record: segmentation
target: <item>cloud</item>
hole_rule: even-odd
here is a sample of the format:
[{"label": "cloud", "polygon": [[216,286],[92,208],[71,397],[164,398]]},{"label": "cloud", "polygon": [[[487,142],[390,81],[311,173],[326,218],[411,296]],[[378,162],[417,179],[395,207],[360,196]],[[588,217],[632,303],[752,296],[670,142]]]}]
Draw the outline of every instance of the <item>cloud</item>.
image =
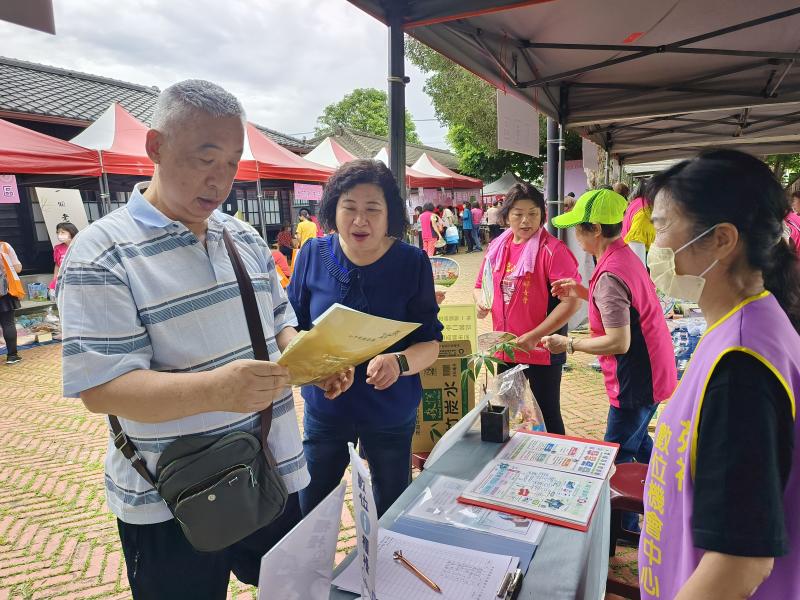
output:
[{"label": "cloud", "polygon": [[[57,36],[53,36],[0,22],[1,55],[162,88],[184,78],[204,78],[217,82],[239,96],[253,121],[286,133],[311,132],[324,106],[337,100],[356,87],[386,88],[387,64],[387,28],[344,0],[166,0],[59,0],[55,2]],[[407,105],[416,120],[434,117],[429,98],[422,92],[423,76],[411,66],[406,69],[413,82],[407,88]],[[416,123],[424,143],[443,147],[444,131],[434,120]]]}]

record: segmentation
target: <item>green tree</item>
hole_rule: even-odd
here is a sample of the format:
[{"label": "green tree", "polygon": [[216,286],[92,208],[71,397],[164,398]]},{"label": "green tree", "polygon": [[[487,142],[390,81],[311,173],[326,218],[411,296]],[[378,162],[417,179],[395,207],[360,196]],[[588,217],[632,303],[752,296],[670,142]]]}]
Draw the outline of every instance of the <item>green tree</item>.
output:
[{"label": "green tree", "polygon": [[765,157],[765,161],[773,171],[774,175],[783,186],[787,188],[800,178],[800,154],[784,154],[780,155],[772,155]]},{"label": "green tree", "polygon": [[[318,117],[315,131],[316,135],[322,135],[339,127],[346,127],[356,130],[384,137],[389,135],[389,113],[387,92],[373,88],[359,88],[344,96],[342,100],[328,105],[324,109],[322,115]],[[407,109],[405,115],[407,141],[413,143],[421,143],[411,115]]]},{"label": "green tree", "polygon": [[[495,88],[440,54],[414,39],[406,38],[406,52],[410,61],[426,74],[427,79],[423,89],[431,98],[437,119],[448,127],[448,140],[459,158],[460,168],[464,173],[490,181],[509,171],[529,181],[538,181],[543,173],[546,149],[546,118],[540,114],[540,146],[542,157],[532,157],[514,152],[497,149],[497,137],[496,92]],[[576,133],[566,132],[566,160],[579,159],[581,155],[581,139]]]}]

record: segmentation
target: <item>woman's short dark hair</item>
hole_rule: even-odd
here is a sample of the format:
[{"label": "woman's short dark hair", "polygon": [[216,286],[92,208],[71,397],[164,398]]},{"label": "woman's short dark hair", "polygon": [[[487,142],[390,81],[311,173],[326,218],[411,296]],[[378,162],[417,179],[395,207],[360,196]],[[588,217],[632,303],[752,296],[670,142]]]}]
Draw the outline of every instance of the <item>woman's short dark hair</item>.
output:
[{"label": "woman's short dark hair", "polygon": [[407,224],[405,212],[405,203],[401,195],[394,177],[390,170],[380,161],[365,159],[360,159],[345,163],[337,169],[328,181],[325,187],[319,213],[321,223],[326,230],[336,229],[336,211],[339,199],[342,194],[361,184],[372,184],[381,188],[386,202],[388,215],[388,235],[400,239],[404,234]]},{"label": "woman's short dark hair", "polygon": [[660,191],[678,205],[694,223],[693,237],[719,224],[729,223],[735,226],[744,245],[747,262],[754,269],[761,271],[765,286],[776,298],[798,331],[800,331],[800,263],[796,254],[783,237],[783,222],[789,211],[789,204],[784,191],[767,165],[752,155],[733,150],[707,150],[693,159],[680,162],[652,178],[648,186],[646,196],[651,203]]},{"label": "woman's short dark hair", "polygon": [[423,212],[433,212],[434,210],[434,205],[430,202],[424,204],[422,208]]},{"label": "woman's short dark hair", "polygon": [[[614,224],[600,224],[601,232],[602,237],[610,239],[616,238],[621,234],[622,228],[622,222]],[[577,225],[584,232],[590,233],[594,231],[595,224],[589,223],[581,223]]]},{"label": "woman's short dark hair", "polygon": [[521,200],[532,200],[540,210],[541,214],[541,221],[540,226],[544,224],[546,216],[546,208],[544,196],[541,191],[529,183],[525,182],[520,182],[513,185],[509,190],[506,195],[501,208],[500,216],[503,221],[508,223],[509,214],[515,203]]},{"label": "woman's short dark hair", "polygon": [[62,230],[70,234],[71,238],[75,238],[79,231],[77,227],[73,223],[69,222],[59,222],[56,227],[56,232]]}]

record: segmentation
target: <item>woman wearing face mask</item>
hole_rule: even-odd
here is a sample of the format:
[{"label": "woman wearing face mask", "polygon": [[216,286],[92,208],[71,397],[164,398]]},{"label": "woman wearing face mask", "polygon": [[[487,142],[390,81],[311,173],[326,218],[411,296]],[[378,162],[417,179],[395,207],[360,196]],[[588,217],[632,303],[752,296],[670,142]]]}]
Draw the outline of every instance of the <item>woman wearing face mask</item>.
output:
[{"label": "woman wearing face mask", "polygon": [[[589,301],[589,319],[592,338],[576,340],[559,335],[549,336],[541,341],[550,352],[582,352],[598,356],[610,404],[605,440],[621,444],[616,462],[649,462],[654,444],[646,429],[659,403],[670,397],[677,383],[677,377],[672,340],[663,315],[655,287],[641,261],[621,237],[622,222],[627,205],[625,198],[610,189],[586,191],[577,201],[572,211],[553,219],[554,226],[561,228],[576,226],[576,238],[583,249],[598,260],[588,290],[571,280],[556,281],[553,285],[553,294],[559,297],[579,297]],[[638,518],[629,512],[623,519],[623,526],[630,531],[638,531]]]},{"label": "woman wearing face mask", "polygon": [[[480,319],[491,313],[494,330],[515,334],[522,351],[515,352],[514,361],[502,353],[497,356],[506,363],[523,363],[530,366],[524,370],[534,395],[541,408],[547,431],[563,435],[565,431],[560,411],[560,388],[562,368],[567,356],[562,352],[551,355],[539,343],[544,336],[560,330],[565,333],[568,320],[579,308],[579,299],[567,297],[559,300],[550,295],[550,287],[553,282],[567,278],[579,280],[577,261],[565,244],[549,234],[543,227],[545,219],[545,202],[542,193],[529,183],[517,183],[509,190],[500,217],[511,226],[489,245],[473,291]],[[488,298],[492,298],[491,306],[487,306]],[[486,295],[483,286],[490,286]]]},{"label": "woman wearing face mask", "polygon": [[787,199],[768,167],[750,154],[718,149],[680,163],[654,178],[647,196],[654,199],[653,218],[657,236],[647,259],[655,283],[670,296],[698,302],[709,326],[692,357],[681,382],[659,420],[654,451],[645,485],[645,524],[639,548],[640,585],[644,599],[712,600],[726,598],[784,599],[800,597],[800,469],[795,397],[800,393],[800,273],[797,259],[784,238],[782,223],[789,210]]},{"label": "woman wearing face mask", "polygon": [[57,238],[59,242],[53,249],[53,256],[55,264],[53,278],[49,285],[50,295],[54,297],[59,270],[68,249],[74,238],[78,233],[77,227],[73,224],[69,222],[60,222],[56,228]]}]

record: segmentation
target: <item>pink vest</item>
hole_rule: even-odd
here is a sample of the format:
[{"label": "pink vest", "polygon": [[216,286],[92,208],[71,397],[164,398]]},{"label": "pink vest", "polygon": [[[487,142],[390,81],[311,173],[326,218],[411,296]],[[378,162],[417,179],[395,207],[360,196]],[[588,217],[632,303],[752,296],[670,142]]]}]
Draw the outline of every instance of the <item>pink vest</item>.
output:
[{"label": "pink vest", "polygon": [[[794,396],[800,388],[800,339],[774,296],[766,292],[747,300],[710,328],[702,338],[676,391],[660,418],[656,431],[654,448],[645,485],[645,516],[638,557],[642,599],[673,599],[699,564],[703,551],[694,547],[692,532],[693,487],[699,416],[706,387],[715,366],[721,357],[730,351],[741,350],[759,359],[780,377],[792,402],[792,411],[795,415]],[[795,442],[792,469],[784,495],[785,518],[791,554],[776,559],[771,574],[750,600],[800,599],[800,447]],[[800,430],[795,419],[795,438],[800,440]],[[744,440],[729,440],[731,444],[748,442]]]},{"label": "pink vest", "polygon": [[635,215],[644,208],[645,202],[644,198],[638,197],[631,201],[625,213],[623,221],[621,236],[623,240],[630,230]]},{"label": "pink vest", "polygon": [[794,212],[790,212],[790,214],[786,216],[785,223],[789,228],[791,240],[797,253],[800,254],[800,215],[795,214]]},{"label": "pink vest", "polygon": [[672,341],[654,285],[641,261],[621,238],[611,244],[599,261],[590,281],[589,324],[594,337],[605,335],[600,312],[594,300],[594,289],[599,276],[609,271],[626,284],[632,295],[630,314],[631,344],[628,352],[622,355],[600,356],[599,360],[604,376],[610,403],[616,407],[636,407],[652,405],[670,397],[677,383],[677,374]]},{"label": "pink vest", "polygon": [[[525,275],[516,285],[510,303],[505,305],[501,288],[502,272],[493,272],[492,282],[494,290],[492,311],[493,329],[520,335],[526,333],[541,324],[549,313],[558,305],[558,300],[554,299],[550,292],[550,282],[548,278],[555,249],[564,244],[542,228],[534,271]],[[541,365],[560,364],[565,362],[565,355],[555,355],[551,362],[551,353],[539,345],[533,352],[515,352],[514,363]],[[573,278],[579,280],[577,261],[572,257],[575,272]],[[507,245],[501,259],[503,263],[507,260],[508,250]],[[503,354],[496,354],[501,360],[510,361],[510,357]],[[558,333],[566,334],[566,327]]]}]

